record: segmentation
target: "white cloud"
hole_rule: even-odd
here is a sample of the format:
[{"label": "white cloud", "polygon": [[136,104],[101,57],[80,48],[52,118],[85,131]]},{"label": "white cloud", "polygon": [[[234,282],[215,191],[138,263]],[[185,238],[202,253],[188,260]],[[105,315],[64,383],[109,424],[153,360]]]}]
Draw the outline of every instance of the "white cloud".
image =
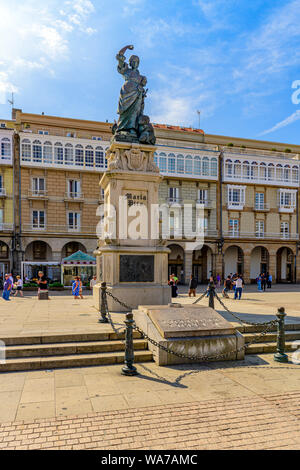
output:
[{"label": "white cloud", "polygon": [[300,110],[297,110],[297,111],[293,113],[285,119],[277,124],[271,128],[267,130],[266,130],[259,134],[261,137],[261,135],[265,135],[276,131],[281,128],[288,126],[290,124],[291,124],[300,119]]},{"label": "white cloud", "polygon": [[34,0],[28,0],[24,3],[14,0],[9,3],[4,0],[0,0],[0,26],[1,34],[5,41],[0,41],[0,55],[2,62],[0,66],[0,72],[5,71],[7,77],[6,81],[2,81],[2,88],[4,87],[3,83],[10,84],[16,92],[18,88],[14,83],[23,76],[31,72],[44,70],[53,75],[55,74],[54,69],[58,63],[69,59],[72,36],[77,33],[87,35],[93,34],[95,30],[90,26],[90,18],[94,11],[94,4],[89,0],[80,0],[66,1],[62,3],[57,0],[38,2]]}]

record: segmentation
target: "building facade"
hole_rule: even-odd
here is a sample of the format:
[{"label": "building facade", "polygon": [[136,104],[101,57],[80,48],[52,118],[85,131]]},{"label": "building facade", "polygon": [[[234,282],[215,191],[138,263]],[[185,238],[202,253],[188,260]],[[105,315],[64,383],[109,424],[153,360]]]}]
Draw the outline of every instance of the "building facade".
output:
[{"label": "building facade", "polygon": [[[274,143],[209,135],[200,130],[155,124],[157,147],[155,159],[163,178],[159,191],[159,203],[169,209],[169,232],[165,242],[171,251],[169,258],[169,274],[173,273],[186,283],[192,273],[200,283],[205,283],[211,274],[225,276],[230,273],[241,272],[247,282],[253,282],[261,271],[270,272],[278,282],[300,282],[300,259],[298,255],[299,235],[298,223],[299,205],[299,159],[300,147]],[[99,221],[97,211],[104,199],[99,184],[100,178],[107,168],[106,153],[111,137],[111,124],[24,113],[20,110],[13,110],[13,119],[0,129],[1,154],[0,159],[0,229],[0,268],[4,271],[14,270],[25,278],[35,277],[38,270],[43,269],[52,280],[60,280],[62,260],[80,250],[92,256],[97,244],[96,228]],[[186,204],[192,208],[187,222],[195,233],[204,232],[204,241],[191,250],[188,238],[180,231]]]}]

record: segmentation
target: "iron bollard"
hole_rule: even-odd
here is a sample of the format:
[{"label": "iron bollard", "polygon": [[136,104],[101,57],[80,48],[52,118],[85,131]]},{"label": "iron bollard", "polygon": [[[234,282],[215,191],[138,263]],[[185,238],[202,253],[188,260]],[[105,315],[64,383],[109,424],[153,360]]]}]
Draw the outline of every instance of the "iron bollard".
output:
[{"label": "iron bollard", "polygon": [[278,309],[277,318],[277,351],[274,355],[274,360],[278,362],[284,362],[284,363],[288,362],[288,357],[285,353],[285,317],[286,315],[284,307],[282,307]]},{"label": "iron bollard", "polygon": [[130,376],[134,376],[138,374],[137,370],[133,365],[134,361],[134,357],[133,334],[133,326],[134,322],[132,313],[128,313],[126,316],[125,325],[126,325],[125,346],[125,367],[122,368],[122,374],[125,375]]},{"label": "iron bollard", "polygon": [[107,316],[106,308],[107,304],[107,300],[106,293],[107,286],[106,282],[102,282],[101,285],[101,305],[100,309],[101,317],[99,320],[99,323],[109,323]]},{"label": "iron bollard", "polygon": [[209,285],[209,307],[213,309],[214,309],[214,303],[215,291],[215,287],[213,282],[210,282]]}]

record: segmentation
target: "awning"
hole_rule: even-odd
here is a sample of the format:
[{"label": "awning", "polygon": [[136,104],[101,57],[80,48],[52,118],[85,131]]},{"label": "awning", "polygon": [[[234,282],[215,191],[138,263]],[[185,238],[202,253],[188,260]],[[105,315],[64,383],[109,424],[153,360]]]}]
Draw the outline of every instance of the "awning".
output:
[{"label": "awning", "polygon": [[81,266],[88,265],[96,265],[96,258],[93,257],[81,251],[79,251],[62,260],[62,264],[65,265],[83,265]]}]

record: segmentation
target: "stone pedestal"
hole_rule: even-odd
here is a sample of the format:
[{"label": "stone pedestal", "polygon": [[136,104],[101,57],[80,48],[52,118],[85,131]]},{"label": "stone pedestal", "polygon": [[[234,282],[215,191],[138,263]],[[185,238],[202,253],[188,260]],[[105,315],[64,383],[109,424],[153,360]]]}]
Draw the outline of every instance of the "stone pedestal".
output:
[{"label": "stone pedestal", "polygon": [[[211,308],[194,305],[182,306],[179,304],[173,304],[173,306],[140,306],[139,309],[134,311],[134,319],[138,327],[142,329],[149,337],[163,346],[168,347],[172,350],[187,356],[213,356],[226,354],[226,357],[219,359],[223,361],[230,360],[244,359],[244,350],[238,352],[239,349],[244,346],[244,337],[226,320],[217,312]],[[187,358],[181,358],[175,355],[170,354],[149,342],[149,348],[153,353],[155,361],[158,365],[167,365],[187,363],[195,363],[195,361]],[[216,362],[218,359],[210,359]]]},{"label": "stone pedestal", "polygon": [[[106,212],[105,217],[106,223],[110,218],[110,235],[106,235],[108,223],[102,232],[98,250],[95,253],[98,259],[97,263],[98,279],[107,283],[108,291],[130,307],[135,308],[141,304],[168,304],[171,300],[171,290],[168,284],[168,255],[170,251],[158,238],[159,216],[154,214],[158,207],[158,189],[161,178],[159,171],[153,160],[156,147],[148,145],[134,144],[123,142],[113,142],[107,154],[108,162],[108,170],[102,178],[100,184],[104,192]],[[108,306],[111,311],[124,311],[129,310],[121,306],[108,295]],[[97,284],[94,289],[94,301],[96,308],[99,308],[101,284]]]}]

